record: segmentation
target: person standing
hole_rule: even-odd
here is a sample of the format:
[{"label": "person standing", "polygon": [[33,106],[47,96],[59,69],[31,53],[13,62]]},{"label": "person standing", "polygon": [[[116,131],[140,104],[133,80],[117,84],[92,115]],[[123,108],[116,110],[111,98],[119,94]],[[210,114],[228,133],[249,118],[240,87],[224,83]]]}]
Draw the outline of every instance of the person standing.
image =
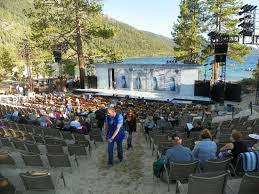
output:
[{"label": "person standing", "polygon": [[107,111],[107,115],[105,124],[105,128],[103,128],[107,131],[106,136],[106,137],[108,144],[108,165],[111,166],[113,165],[113,154],[114,144],[116,141],[117,145],[117,151],[120,162],[123,160],[123,150],[122,146],[123,140],[125,136],[125,133],[123,125],[123,116],[119,113],[116,112],[114,108],[108,108]]},{"label": "person standing", "polygon": [[103,103],[100,107],[100,109],[98,109],[95,113],[96,117],[95,117],[97,120],[98,127],[101,131],[102,129],[105,121],[106,109],[106,108],[104,104]]},{"label": "person standing", "polygon": [[126,116],[125,126],[127,132],[128,131],[127,147],[127,151],[128,150],[131,148],[133,148],[132,143],[132,134],[135,130],[136,132],[136,117],[133,111],[131,110],[130,109],[127,115]]}]

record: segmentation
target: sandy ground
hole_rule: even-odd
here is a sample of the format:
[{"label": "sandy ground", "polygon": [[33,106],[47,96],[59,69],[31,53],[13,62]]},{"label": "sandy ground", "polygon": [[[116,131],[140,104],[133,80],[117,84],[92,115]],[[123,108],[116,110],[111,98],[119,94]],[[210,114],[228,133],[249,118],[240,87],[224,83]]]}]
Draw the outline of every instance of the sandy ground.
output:
[{"label": "sandy ground", "polygon": [[[167,185],[153,177],[152,166],[156,156],[152,156],[151,150],[146,142],[138,126],[138,132],[133,135],[133,142],[134,150],[126,150],[126,143],[124,140],[124,159],[121,163],[117,158],[116,147],[115,145],[114,162],[114,166],[110,168],[107,167],[107,143],[98,143],[96,149],[93,145],[92,155],[87,158],[81,158],[79,161],[79,168],[74,168],[72,174],[68,173],[65,174],[65,178],[67,186],[65,187],[60,182],[56,190],[56,194],[91,194],[95,193],[99,194],[121,194],[148,193],[155,194],[167,192]],[[174,185],[170,185],[173,192],[174,190]]]}]

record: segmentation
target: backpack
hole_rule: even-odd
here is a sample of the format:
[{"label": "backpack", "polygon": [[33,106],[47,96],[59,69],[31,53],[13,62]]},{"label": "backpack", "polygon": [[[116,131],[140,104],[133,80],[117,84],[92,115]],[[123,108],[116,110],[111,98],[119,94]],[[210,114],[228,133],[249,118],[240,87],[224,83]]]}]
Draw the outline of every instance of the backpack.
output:
[{"label": "backpack", "polygon": [[159,159],[153,163],[153,171],[154,177],[155,175],[158,179],[159,178],[161,173],[164,168],[165,161],[164,160],[160,158],[161,159]]}]

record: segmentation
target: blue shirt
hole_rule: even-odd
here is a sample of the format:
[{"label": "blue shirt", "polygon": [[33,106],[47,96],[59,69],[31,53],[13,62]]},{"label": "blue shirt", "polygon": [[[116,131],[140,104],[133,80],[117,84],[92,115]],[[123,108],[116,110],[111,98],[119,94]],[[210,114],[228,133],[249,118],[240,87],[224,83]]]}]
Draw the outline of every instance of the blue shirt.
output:
[{"label": "blue shirt", "polygon": [[177,145],[167,150],[166,153],[165,158],[166,156],[166,160],[167,164],[169,162],[186,161],[190,161],[194,160],[193,154],[192,153],[190,149],[181,145]]},{"label": "blue shirt", "polygon": [[77,128],[81,126],[80,122],[76,121],[73,121],[70,123],[70,127],[73,127],[77,129]]},{"label": "blue shirt", "polygon": [[116,114],[114,118],[113,118],[109,116],[106,117],[106,123],[108,124],[108,128],[107,137],[110,138],[111,138],[116,130],[117,126],[118,125],[122,126],[121,127],[118,133],[114,139],[114,141],[119,141],[124,139],[125,135],[123,124],[123,116],[121,114],[117,113]]},{"label": "blue shirt", "polygon": [[209,139],[204,139],[195,146],[193,150],[193,154],[195,158],[196,159],[200,161],[201,165],[204,165],[208,160],[215,159],[216,157],[217,147],[216,143],[208,138]]}]

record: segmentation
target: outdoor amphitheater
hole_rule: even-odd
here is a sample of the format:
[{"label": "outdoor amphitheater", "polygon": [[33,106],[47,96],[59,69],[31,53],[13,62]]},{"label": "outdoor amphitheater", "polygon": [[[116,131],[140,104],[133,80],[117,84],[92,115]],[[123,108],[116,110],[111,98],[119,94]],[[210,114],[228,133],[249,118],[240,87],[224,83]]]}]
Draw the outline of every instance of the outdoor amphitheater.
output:
[{"label": "outdoor amphitheater", "polygon": [[[237,107],[234,112],[220,111],[213,105],[189,104],[174,104],[166,102],[138,99],[107,97],[93,97],[89,98],[72,95],[50,95],[46,97],[30,98],[19,106],[7,101],[0,106],[1,119],[0,140],[1,144],[0,167],[1,176],[0,183],[1,193],[69,193],[73,194],[94,193],[213,193],[235,193],[254,194],[258,193],[258,165],[259,161],[258,152],[252,148],[258,143],[253,134],[259,134],[259,114],[254,110],[251,116],[250,110]],[[199,122],[202,127],[210,130],[211,140],[215,142],[217,147],[216,156],[219,156],[220,150],[224,145],[230,142],[230,137],[233,130],[239,130],[242,135],[242,141],[247,148],[247,152],[240,153],[233,164],[233,156],[207,160],[205,164],[201,167],[199,159],[195,158],[191,161],[170,161],[164,165],[159,178],[154,173],[154,162],[166,154],[167,150],[174,147],[172,137],[175,133],[182,141],[182,146],[193,150],[200,140],[201,131],[194,131],[187,135],[187,123],[195,126]],[[115,107],[116,112],[126,115],[129,110],[134,111],[137,116],[137,128],[133,135],[133,149],[126,149],[126,139],[123,143],[124,158],[121,162],[116,158],[117,153],[114,154],[114,163],[113,167],[107,167],[107,143],[103,131],[98,128],[97,111],[101,105]],[[77,112],[83,127],[88,123],[87,130],[61,129],[59,123],[60,118],[57,113],[63,114],[68,101],[73,106],[72,110],[64,116],[69,123]],[[146,119],[152,119],[156,125],[146,133]],[[45,122],[49,119],[52,123],[42,126],[42,117]],[[78,98],[80,102],[81,114],[78,113]]]}]

